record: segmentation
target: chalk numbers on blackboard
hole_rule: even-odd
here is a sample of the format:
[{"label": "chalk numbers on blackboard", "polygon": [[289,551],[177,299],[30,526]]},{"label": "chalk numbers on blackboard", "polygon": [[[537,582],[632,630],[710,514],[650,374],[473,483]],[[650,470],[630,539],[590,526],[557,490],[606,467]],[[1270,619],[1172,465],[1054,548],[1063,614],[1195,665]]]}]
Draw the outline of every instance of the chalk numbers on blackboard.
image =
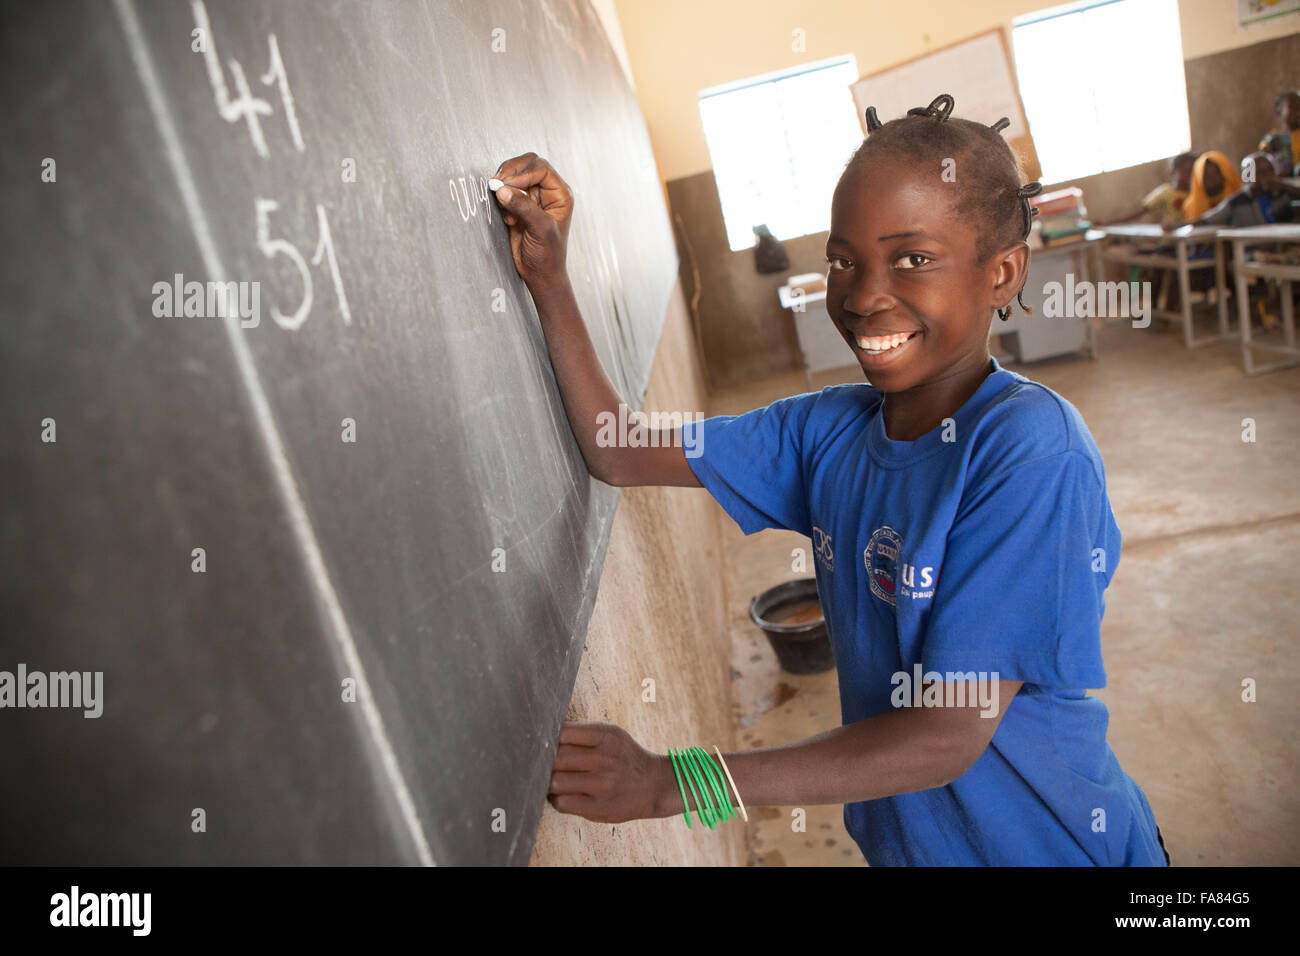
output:
[{"label": "chalk numbers on blackboard", "polygon": [[[230,124],[246,121],[253,148],[263,158],[269,158],[269,152],[259,116],[272,116],[274,109],[266,99],[254,96],[241,64],[232,58],[227,61],[236,96],[232,98],[218,52],[204,0],[191,0],[197,35],[203,40],[194,47],[202,54],[219,115]],[[275,200],[256,198],[255,203],[255,242],[267,260],[284,255],[297,270],[301,280],[303,293],[296,309],[286,315],[278,306],[272,306],[272,317],[279,326],[288,330],[297,330],[308,319],[313,301],[312,274],[303,255],[285,238],[272,238],[270,217],[280,206]],[[295,150],[305,152],[305,146],[297,116],[289,80],[276,35],[268,34],[268,70],[258,77],[263,86],[276,87]],[[316,203],[318,242],[310,263],[314,266],[327,265],[344,324],[351,325],[350,309],[339,268],[337,253],[324,206]]]},{"label": "chalk numbers on blackboard", "polygon": [[[302,255],[294,245],[283,239],[272,239],[270,235],[270,214],[280,207],[275,201],[259,198],[255,202],[256,244],[266,258],[272,259],[277,255],[285,255],[299,271],[303,287],[303,295],[297,309],[290,315],[283,314],[277,305],[272,307],[272,318],[284,329],[297,330],[308,317],[313,299],[313,290],[311,273]],[[333,241],[324,207],[317,203],[318,241],[311,265],[320,265],[326,258],[344,323],[351,325],[350,309],[339,270]]]},{"label": "chalk numbers on blackboard", "polygon": [[[217,52],[215,40],[203,0],[192,0],[191,4],[197,28],[206,39],[200,48],[219,113],[228,123],[237,123],[242,119],[246,121],[253,147],[265,159],[270,155],[258,116],[273,114],[269,101],[253,95],[244,71],[239,61],[232,58],[228,62],[237,98],[231,98],[224,71]],[[300,152],[306,150],[297,119],[291,90],[275,34],[268,34],[269,69],[260,78],[263,85],[277,87],[295,148]]]}]

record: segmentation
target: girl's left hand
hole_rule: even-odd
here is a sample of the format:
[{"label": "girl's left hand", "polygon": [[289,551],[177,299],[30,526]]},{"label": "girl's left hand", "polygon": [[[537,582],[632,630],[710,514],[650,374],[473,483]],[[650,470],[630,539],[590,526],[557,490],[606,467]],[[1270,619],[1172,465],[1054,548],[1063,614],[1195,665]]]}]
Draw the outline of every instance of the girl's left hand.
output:
[{"label": "girl's left hand", "polygon": [[620,823],[637,819],[666,817],[681,811],[670,804],[669,793],[681,804],[669,756],[654,754],[639,746],[627,732],[615,725],[604,723],[566,723],[563,728],[550,782],[548,799],[558,812],[580,815],[593,822]]}]

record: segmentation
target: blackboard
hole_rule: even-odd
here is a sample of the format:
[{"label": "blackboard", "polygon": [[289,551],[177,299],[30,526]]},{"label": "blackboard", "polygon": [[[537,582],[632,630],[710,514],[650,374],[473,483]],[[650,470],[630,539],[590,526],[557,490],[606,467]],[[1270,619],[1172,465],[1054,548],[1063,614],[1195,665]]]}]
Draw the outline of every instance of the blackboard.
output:
[{"label": "blackboard", "polygon": [[[519,864],[529,857],[604,558],[618,491],[590,479],[565,416],[535,311],[511,261],[506,232],[485,184],[502,159],[532,150],[548,158],[575,190],[568,269],[601,360],[627,404],[640,407],[678,262],[643,115],[587,0],[178,2],[86,1],[3,6],[3,259],[2,263],[0,673],[103,674],[99,717],[40,696],[0,709],[0,864]],[[206,284],[219,282],[244,295],[245,314],[223,309]]]}]

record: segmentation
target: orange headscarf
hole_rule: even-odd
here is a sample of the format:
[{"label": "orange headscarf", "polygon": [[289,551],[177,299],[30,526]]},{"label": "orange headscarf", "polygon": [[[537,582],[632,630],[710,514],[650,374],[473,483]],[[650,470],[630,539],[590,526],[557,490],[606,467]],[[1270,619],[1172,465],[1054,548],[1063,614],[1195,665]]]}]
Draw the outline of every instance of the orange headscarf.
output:
[{"label": "orange headscarf", "polygon": [[[1222,152],[1212,150],[1201,154],[1194,163],[1190,192],[1183,204],[1182,209],[1185,219],[1190,222],[1208,211],[1224,199],[1242,188],[1242,182],[1235,166]],[[1222,191],[1215,195],[1208,194],[1204,184],[1204,175],[1206,163],[1212,160],[1222,174],[1224,185]]]}]

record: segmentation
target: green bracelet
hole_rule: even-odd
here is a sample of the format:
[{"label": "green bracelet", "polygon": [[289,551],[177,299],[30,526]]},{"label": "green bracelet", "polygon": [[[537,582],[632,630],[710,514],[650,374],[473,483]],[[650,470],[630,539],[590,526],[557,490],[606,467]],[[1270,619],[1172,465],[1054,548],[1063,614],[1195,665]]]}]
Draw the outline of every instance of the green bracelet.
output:
[{"label": "green bracelet", "polygon": [[714,764],[712,757],[700,747],[691,748],[703,766],[708,777],[709,783],[718,799],[722,821],[732,819],[735,815],[724,784],[720,783],[719,776],[721,772]]},{"label": "green bracelet", "polygon": [[686,791],[688,785],[695,802],[696,812],[700,820],[712,830],[721,822],[744,815],[742,802],[739,815],[735,810],[728,785],[730,774],[725,768],[725,761],[721,767],[707,751],[698,746],[677,750],[669,748],[668,752],[684,807],[683,814],[689,828],[693,828],[691,817],[691,804]]},{"label": "green bracelet", "polygon": [[704,806],[691,775],[690,770],[690,765],[685,751],[678,751],[678,758],[687,769],[686,776],[687,783],[696,802],[697,812],[701,820],[708,826],[708,819],[704,810]]},{"label": "green bracelet", "polygon": [[701,754],[701,760],[708,774],[708,779],[718,794],[719,803],[723,805],[723,819],[732,819],[736,814],[727,791],[727,784],[722,782],[722,769],[714,762],[714,758],[708,756],[708,750],[702,748],[697,748]]},{"label": "green bracelet", "polygon": [[704,793],[707,803],[704,810],[705,821],[711,830],[716,828],[716,824],[721,820],[714,796],[711,792],[705,781],[703,772],[698,764],[698,759],[691,748],[685,751],[687,762],[691,768],[699,784],[700,790]]},{"label": "green bracelet", "polygon": [[681,771],[678,765],[678,759],[671,747],[668,754],[672,763],[680,793],[682,797],[684,806],[684,815],[689,829],[693,827],[690,814],[690,806],[686,794],[685,788],[682,782],[682,776]]}]

